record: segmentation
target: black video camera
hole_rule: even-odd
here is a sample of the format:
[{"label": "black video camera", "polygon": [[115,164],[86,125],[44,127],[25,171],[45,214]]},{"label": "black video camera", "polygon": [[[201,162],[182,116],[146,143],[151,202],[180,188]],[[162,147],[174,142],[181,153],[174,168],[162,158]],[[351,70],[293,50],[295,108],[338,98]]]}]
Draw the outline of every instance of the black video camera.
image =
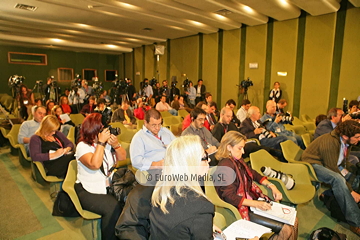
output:
[{"label": "black video camera", "polygon": [[158,83],[157,78],[156,80],[154,76],[150,81],[150,85],[153,86],[154,86]]},{"label": "black video camera", "polygon": [[176,88],[177,81],[175,80],[173,80],[171,84],[172,89],[173,88]]},{"label": "black video camera", "polygon": [[241,85],[242,88],[246,89],[250,87],[251,86],[253,86],[253,82],[249,79],[251,78],[247,78],[247,79],[242,81],[240,85]]},{"label": "black video camera", "polygon": [[190,81],[187,77],[183,82],[182,87],[184,88],[188,88],[190,83]]}]

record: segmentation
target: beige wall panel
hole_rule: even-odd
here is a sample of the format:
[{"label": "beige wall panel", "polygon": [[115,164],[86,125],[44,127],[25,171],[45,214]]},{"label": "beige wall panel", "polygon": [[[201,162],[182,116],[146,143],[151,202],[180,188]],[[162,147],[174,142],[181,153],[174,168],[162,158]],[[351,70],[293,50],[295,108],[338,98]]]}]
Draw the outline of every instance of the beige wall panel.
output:
[{"label": "beige wall panel", "polygon": [[[206,87],[206,91],[211,93],[213,95],[213,99],[216,103],[218,101],[217,96],[217,85],[218,63],[218,35],[219,34],[215,33],[213,34],[203,35],[203,58],[202,77],[203,81],[204,79],[204,84]],[[192,79],[195,86],[197,83],[197,75],[196,78]]]},{"label": "beige wall panel", "polygon": [[[266,45],[267,29],[267,25],[258,25],[260,26],[248,27],[247,29],[246,38],[245,73],[245,78],[251,77],[249,78],[254,82],[254,86],[251,86],[248,91],[248,97],[252,104],[252,105],[260,107],[261,112],[263,111],[264,93],[265,64],[266,56]],[[249,69],[249,63],[258,63],[258,69]]]},{"label": "beige wall panel", "polygon": [[157,63],[157,70],[156,77],[159,81],[161,84],[162,80],[165,80],[167,75],[167,52],[166,43],[162,43],[160,44],[165,45],[165,51],[164,55],[160,55],[159,57],[159,61]]},{"label": "beige wall panel", "polygon": [[[136,89],[139,89],[139,84],[145,77],[143,70],[143,51],[142,47],[139,47],[134,49],[134,53],[135,59],[134,63],[135,81],[136,84],[135,85]],[[132,76],[129,76],[129,78],[132,78]],[[140,75],[136,74],[139,73],[140,73]]]},{"label": "beige wall panel", "polygon": [[154,72],[154,63],[155,59],[154,50],[154,45],[149,45],[145,46],[145,70],[144,77],[150,79],[154,77],[155,77]]},{"label": "beige wall panel", "polygon": [[342,106],[342,99],[345,98],[350,101],[357,98],[360,94],[360,82],[359,78],[360,74],[360,45],[359,41],[360,37],[360,24],[359,20],[360,14],[360,8],[352,8],[347,11],[345,26],[341,68],[337,106],[340,107]]},{"label": "beige wall panel", "polygon": [[300,104],[300,115],[306,114],[313,118],[319,114],[327,112],[331,77],[332,61],[334,42],[334,34],[335,30],[336,14],[329,14],[315,17],[307,16],[305,33],[304,54],[301,97]]},{"label": "beige wall panel", "polygon": [[[219,106],[219,110],[223,106],[228,99],[234,99],[236,103],[238,99],[238,89],[237,85],[239,84],[239,76],[240,54],[240,29],[235,29],[237,30],[225,31],[224,30],[223,49],[223,53],[222,76],[222,93],[221,106]],[[239,108],[239,106],[236,107]]]},{"label": "beige wall panel", "polygon": [[[134,70],[133,67],[133,53],[125,53],[125,72],[124,77],[131,78],[132,78]],[[136,84],[135,86],[137,86]]]},{"label": "beige wall panel", "polygon": [[119,78],[124,78],[124,73],[125,75],[124,69],[125,53],[123,53],[119,55],[119,64],[118,68],[119,70],[118,74]]},{"label": "beige wall panel", "polygon": [[[271,76],[271,80],[270,87],[272,88],[275,81],[281,82],[280,83],[282,91],[282,98],[285,98],[288,102],[286,109],[287,110],[292,112],[293,106],[295,71],[296,58],[297,42],[298,20],[294,19],[295,20],[291,20],[279,22],[274,22],[273,39],[272,57]],[[278,76],[277,72],[287,72],[287,76]]]},{"label": "beige wall panel", "polygon": [[[178,83],[177,86],[182,91],[181,85],[182,81],[186,78],[181,75],[186,74],[190,80],[197,79],[198,73],[199,38],[198,36],[193,36],[189,37],[171,40],[170,52],[170,78],[176,75]],[[171,81],[171,79],[167,80]]]}]

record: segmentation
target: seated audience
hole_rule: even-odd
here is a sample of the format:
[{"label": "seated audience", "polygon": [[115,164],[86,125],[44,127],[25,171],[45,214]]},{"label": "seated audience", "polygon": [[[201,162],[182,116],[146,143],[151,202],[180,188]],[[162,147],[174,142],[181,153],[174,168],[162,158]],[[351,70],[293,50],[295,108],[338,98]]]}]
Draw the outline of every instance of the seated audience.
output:
[{"label": "seated audience", "polygon": [[284,109],[287,105],[287,100],[285,99],[280,99],[276,105],[276,114],[283,114],[285,113]]},{"label": "seated audience", "polygon": [[349,154],[347,154],[347,149],[359,142],[360,138],[360,123],[350,120],[337,124],[336,128],[329,133],[324,134],[315,139],[302,154],[301,160],[310,163],[313,167],[317,177],[320,181],[330,185],[334,196],[342,212],[350,226],[350,230],[360,236],[360,210],[358,204],[360,201],[360,196],[357,181],[357,186],[355,186],[356,181],[352,181],[354,178],[359,173],[355,166],[348,161]]},{"label": "seated audience", "polygon": [[101,98],[105,99],[105,102],[107,106],[111,104],[111,97],[107,94],[107,90],[103,90],[100,95],[99,98]]},{"label": "seated audience", "polygon": [[[219,122],[217,123],[212,131],[213,136],[214,136],[220,143],[222,138],[226,133],[230,131],[234,131],[239,132],[239,130],[234,124],[231,120],[232,116],[232,112],[230,108],[225,107],[221,109]],[[245,143],[244,151],[245,151],[243,156],[245,158],[249,157],[250,153],[256,152],[257,151],[263,149],[267,151],[272,155],[276,157],[281,161],[283,162],[287,162],[284,158],[282,152],[282,151],[264,146],[260,145],[253,141],[249,141]]]},{"label": "seated audience", "polygon": [[[293,132],[286,130],[283,121],[283,117],[280,115],[276,115],[276,103],[272,100],[268,100],[266,106],[266,113],[262,116],[260,120],[265,126],[268,131],[270,131],[274,132],[278,135],[280,136],[284,136],[289,140],[293,141],[295,143],[300,147],[305,150],[305,146],[301,137]],[[267,125],[265,122],[268,121]]]},{"label": "seated audience", "polygon": [[20,91],[17,97],[17,99],[19,103],[20,109],[19,108],[21,118],[25,120],[27,120],[31,113],[32,106],[35,104],[33,92],[24,85],[22,84],[20,87]]},{"label": "seated audience", "polygon": [[242,102],[242,104],[238,111],[237,111],[236,115],[240,122],[244,121],[244,120],[247,116],[248,109],[250,108],[251,104],[251,103],[248,99],[244,99]]},{"label": "seated audience", "polygon": [[205,129],[204,125],[206,118],[206,113],[203,109],[199,108],[195,107],[190,114],[191,120],[192,121],[189,127],[184,130],[181,135],[181,136],[192,135],[196,135],[200,137],[201,141],[201,143],[205,151],[210,155],[212,155],[211,157],[212,161],[211,165],[215,165],[215,160],[213,155],[217,150],[218,145],[219,147],[219,143],[216,138],[214,138],[210,131],[206,128]]},{"label": "seated audience", "polygon": [[72,113],[71,108],[69,104],[67,96],[62,96],[60,99],[60,105],[64,113],[69,114],[71,114]]},{"label": "seated audience", "polygon": [[48,176],[56,176],[60,178],[65,178],[68,167],[69,162],[74,159],[74,146],[72,142],[66,138],[64,134],[58,131],[60,124],[56,116],[52,115],[48,115],[41,121],[40,126],[33,136],[30,139],[29,147],[31,159],[34,161],[42,162]]},{"label": "seated audience", "polygon": [[[296,219],[294,227],[268,218],[262,217],[251,212],[250,207],[258,208],[265,211],[271,209],[270,198],[261,192],[263,191],[254,183],[256,182],[270,189],[272,193],[274,201],[279,201],[282,199],[282,195],[275,185],[268,181],[267,178],[261,175],[257,172],[249,167],[244,161],[242,157],[244,147],[246,139],[243,135],[235,131],[229,131],[223,138],[215,157],[220,160],[218,166],[225,166],[232,169],[236,174],[235,180],[232,184],[225,186],[215,186],[217,192],[220,198],[234,206],[238,209],[242,219],[248,220],[271,228],[275,235],[270,239],[297,239],[298,223]],[[229,173],[226,169],[218,167],[214,175],[222,174],[226,177]],[[257,200],[258,198],[263,198],[268,201]]]},{"label": "seated audience", "polygon": [[179,110],[184,109],[188,112],[192,112],[190,111],[192,110],[184,100],[184,96],[180,96],[179,99],[179,106],[180,104]]},{"label": "seated audience", "polygon": [[328,118],[327,117],[325,114],[320,114],[316,117],[315,121],[315,125],[318,126],[320,122]]},{"label": "seated audience", "polygon": [[349,107],[349,113],[351,114],[359,111],[359,102],[356,100],[352,100],[351,102],[350,100]]},{"label": "seated audience", "polygon": [[151,107],[147,105],[142,102],[141,98],[139,98],[138,100],[137,98],[137,103],[138,107],[134,110],[134,115],[137,119],[142,120],[144,120],[145,115],[146,111],[148,111]]},{"label": "seated audience", "polygon": [[60,132],[61,132],[66,136],[67,136],[69,131],[72,126],[76,126],[75,125],[71,120],[70,118],[68,119],[66,119],[62,116],[60,115],[63,115],[62,109],[59,105],[55,105],[52,110],[52,115],[56,116],[60,124]]},{"label": "seated audience", "polygon": [[48,100],[46,103],[46,113],[47,111],[46,115],[50,115],[52,114],[52,110],[55,105],[55,102],[52,100]]},{"label": "seated audience", "polygon": [[166,96],[161,96],[160,103],[159,101],[156,105],[156,110],[157,110],[161,112],[167,111],[171,114],[175,116],[179,115],[178,114],[178,113],[175,109],[171,108],[169,104],[166,101]]},{"label": "seated audience", "polygon": [[111,108],[106,106],[107,101],[103,98],[99,98],[97,102],[97,106],[94,110],[94,112],[96,112],[102,114],[103,122],[104,123],[109,124],[111,122],[112,112]]},{"label": "seated audience", "polygon": [[236,106],[236,105],[235,101],[232,99],[230,99],[226,102],[225,107],[227,107],[231,109],[233,114],[232,113],[233,117],[232,115],[232,121],[235,125],[235,126],[239,128],[240,127],[240,123],[241,123],[239,119],[237,118],[235,112],[234,114],[234,110]]},{"label": "seated audience", "polygon": [[41,122],[46,115],[46,108],[43,106],[38,106],[40,107],[36,107],[34,112],[34,116],[32,120],[28,120],[22,123],[20,127],[18,137],[18,141],[20,144],[24,144],[26,150],[29,155],[29,147],[28,145],[30,141],[30,137],[35,134],[35,133],[39,127]]},{"label": "seated audience", "polygon": [[94,111],[96,107],[95,101],[95,97],[94,96],[90,96],[89,99],[89,103],[84,105],[81,110],[80,113],[84,115],[85,117],[90,114],[93,113],[94,113]]},{"label": "seated audience", "polygon": [[171,131],[165,127],[162,127],[162,118],[160,112],[155,109],[151,108],[145,114],[144,123],[143,128],[136,133],[133,138],[130,145],[130,157],[132,164],[132,166],[140,170],[144,170],[148,171],[150,169],[157,168],[161,168],[163,165],[165,155],[166,147],[176,138]]},{"label": "seated audience", "polygon": [[132,127],[135,123],[136,125],[136,119],[133,115],[129,108],[129,103],[127,100],[123,100],[125,101],[122,101],[121,107],[114,112],[111,119],[111,122],[120,122],[124,124],[125,126]]},{"label": "seated audience", "polygon": [[77,180],[75,186],[75,190],[79,198],[82,208],[101,215],[101,239],[117,239],[115,235],[115,226],[120,214],[122,210],[120,205],[113,195],[107,194],[107,188],[112,177],[111,168],[116,165],[118,161],[125,160],[126,153],[119,143],[118,138],[114,135],[106,128],[104,129],[101,121],[102,117],[100,113],[91,113],[84,120],[80,132],[80,141],[77,146],[76,151],[76,158],[78,165],[78,169]]},{"label": "seated audience", "polygon": [[[191,118],[190,114],[188,114],[184,119],[182,123],[182,131],[183,131],[188,127],[189,127],[192,121]],[[199,102],[195,107],[200,108],[204,110],[206,112],[208,107],[206,103],[203,101]],[[210,131],[210,125],[206,118],[205,120],[204,125],[204,127]]]},{"label": "seated audience", "polygon": [[170,105],[171,105],[172,108],[178,111],[180,108],[179,99],[179,95],[175,95],[173,98],[173,100],[172,100]]},{"label": "seated audience", "polygon": [[206,93],[205,94],[205,100],[206,104],[210,104],[208,103],[213,102],[212,94],[208,92]]},{"label": "seated audience", "polygon": [[260,121],[260,111],[258,107],[252,106],[251,106],[248,111],[248,115],[249,117],[247,118],[241,123],[240,128],[240,132],[248,138],[254,138],[259,140],[261,144],[268,147],[277,149],[281,150],[280,143],[287,140],[287,136],[277,136],[271,131],[267,131]]},{"label": "seated audience", "polygon": [[32,106],[31,111],[32,117],[34,115],[35,109],[36,107],[41,106],[42,106],[42,100],[40,98],[36,98],[38,99],[35,99],[35,104],[36,105]]},{"label": "seated audience", "polygon": [[198,181],[190,179],[190,175],[204,176],[208,171],[209,166],[207,156],[204,157],[204,152],[198,136],[183,136],[171,142],[167,149],[162,174],[163,176],[174,175],[189,176],[186,180],[181,181],[171,180],[158,181],[154,189],[151,200],[153,206],[150,215],[150,233],[151,239],[213,239],[213,228],[214,206],[207,198],[201,188]]},{"label": "seated audience", "polygon": [[214,102],[209,102],[207,105],[207,107],[205,111],[206,111],[206,118],[208,122],[210,125],[210,130],[212,130],[217,122],[215,115],[215,112],[217,108],[217,104]]},{"label": "seated audience", "polygon": [[343,116],[344,112],[339,108],[332,108],[328,111],[327,115],[327,119],[325,119],[318,124],[314,134],[314,139],[326,133],[330,133],[340,122],[351,119],[351,117],[345,116],[343,120]]}]

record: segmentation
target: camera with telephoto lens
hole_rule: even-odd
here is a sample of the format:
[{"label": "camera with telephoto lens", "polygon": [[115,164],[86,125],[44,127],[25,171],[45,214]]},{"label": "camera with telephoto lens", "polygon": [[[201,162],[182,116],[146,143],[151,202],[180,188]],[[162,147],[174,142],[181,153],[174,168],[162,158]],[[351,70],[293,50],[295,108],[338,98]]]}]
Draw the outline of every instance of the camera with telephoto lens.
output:
[{"label": "camera with telephoto lens", "polygon": [[183,82],[182,87],[184,88],[188,88],[190,83],[190,81],[187,77]]},{"label": "camera with telephoto lens", "polygon": [[275,170],[269,167],[267,167],[263,166],[262,168],[261,166],[261,173],[262,171],[264,175],[268,177],[280,179],[284,184],[287,189],[290,190],[294,188],[295,184],[295,180],[291,176],[280,171]]},{"label": "camera with telephoto lens", "polygon": [[285,112],[287,113],[281,113],[278,115],[282,117],[282,118],[281,122],[285,124],[291,124],[293,120],[293,118],[289,112]]},{"label": "camera with telephoto lens", "polygon": [[173,80],[171,84],[172,89],[173,88],[176,88],[177,81],[175,80]]},{"label": "camera with telephoto lens", "polygon": [[112,134],[116,136],[117,136],[121,133],[121,129],[117,127],[115,127],[115,128],[110,125],[109,125],[105,127],[105,124],[104,127],[100,132],[101,132],[106,128],[108,128],[110,132],[110,134]]},{"label": "camera with telephoto lens", "polygon": [[154,76],[150,81],[150,85],[153,87],[154,86],[158,83],[158,81]]},{"label": "camera with telephoto lens", "polygon": [[360,119],[360,112],[355,112],[351,114],[348,115],[350,115],[352,119]]},{"label": "camera with telephoto lens", "polygon": [[269,131],[268,131],[264,128],[262,129],[262,133],[264,136],[264,138],[271,138],[272,136]]},{"label": "camera with telephoto lens", "polygon": [[8,85],[11,87],[16,87],[21,85],[25,79],[25,77],[24,76],[12,75],[14,76],[10,76],[8,80]]}]

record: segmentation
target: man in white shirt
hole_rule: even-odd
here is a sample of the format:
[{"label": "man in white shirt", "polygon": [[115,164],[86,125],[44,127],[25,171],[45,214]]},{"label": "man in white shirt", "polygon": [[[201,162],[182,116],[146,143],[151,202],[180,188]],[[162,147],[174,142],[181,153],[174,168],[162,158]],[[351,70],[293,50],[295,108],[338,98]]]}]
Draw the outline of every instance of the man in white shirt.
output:
[{"label": "man in white shirt", "polygon": [[237,117],[240,121],[240,122],[244,121],[247,116],[248,109],[251,107],[251,103],[248,99],[244,99],[242,102],[241,108],[237,111],[236,115]]},{"label": "man in white shirt", "polygon": [[179,115],[178,114],[178,113],[175,109],[171,108],[169,104],[166,101],[166,96],[162,96],[160,100],[161,101],[156,104],[156,110],[158,110],[160,112],[168,111],[171,114],[175,116]]}]

